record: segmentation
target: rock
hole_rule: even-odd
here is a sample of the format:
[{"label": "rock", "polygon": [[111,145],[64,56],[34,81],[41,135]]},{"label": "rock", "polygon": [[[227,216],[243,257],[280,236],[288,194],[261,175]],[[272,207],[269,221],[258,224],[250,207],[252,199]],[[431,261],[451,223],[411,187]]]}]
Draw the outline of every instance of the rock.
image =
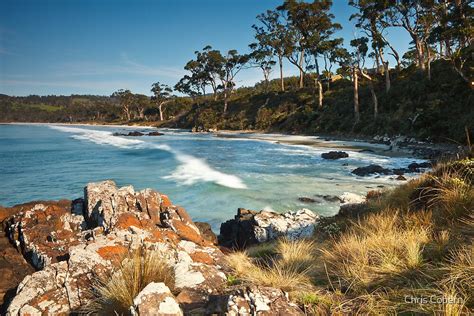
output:
[{"label": "rock", "polygon": [[343,216],[358,213],[360,210],[365,208],[366,198],[366,196],[364,196],[348,192],[344,192],[341,196],[339,196],[341,203],[340,209],[338,214]]},{"label": "rock", "polygon": [[145,134],[141,132],[137,131],[131,131],[133,132],[125,133],[113,133],[113,136],[133,136],[137,137],[140,136],[144,136]]},{"label": "rock", "polygon": [[409,163],[408,167],[407,167],[410,172],[420,172],[420,169],[424,169],[431,168],[432,166],[432,164],[428,162],[418,163],[415,162],[410,164]]},{"label": "rock", "polygon": [[289,301],[288,297],[283,291],[274,288],[257,286],[250,286],[233,289],[223,295],[215,296],[211,296],[210,301],[205,313],[207,315],[286,315],[284,316],[306,315],[297,305]]},{"label": "rock", "polygon": [[357,194],[348,192],[344,192],[343,194],[339,196],[339,198],[341,202],[341,204],[354,204],[363,203],[366,201],[366,197],[362,195]]},{"label": "rock", "polygon": [[154,132],[150,132],[146,135],[149,136],[160,136],[164,135],[163,133],[156,131],[152,131]]},{"label": "rock", "polygon": [[398,175],[395,179],[395,180],[402,181],[406,181],[407,179],[402,175]]},{"label": "rock", "polygon": [[373,164],[365,167],[359,167],[353,170],[352,173],[357,175],[360,176],[366,176],[374,174],[380,174],[387,175],[391,174],[391,171],[379,165],[377,165]]},{"label": "rock", "polygon": [[209,241],[213,244],[216,245],[218,244],[218,240],[216,235],[214,233],[211,228],[211,226],[209,223],[201,222],[194,222],[194,223],[199,230],[199,231],[204,238]]},{"label": "rock", "polygon": [[[166,195],[147,189],[136,193],[132,186],[117,188],[113,180],[87,184],[84,193],[84,201],[24,204],[21,209],[6,222],[8,236],[12,243],[20,249],[25,258],[39,270],[25,277],[19,286],[7,309],[7,314],[12,315],[24,314],[28,312],[35,314],[68,314],[85,306],[91,299],[91,281],[96,275],[112,270],[129,250],[144,247],[161,251],[176,274],[175,289],[190,301],[182,306],[205,306],[209,295],[219,293],[225,284],[226,276],[223,271],[225,264],[224,255],[216,246],[202,235],[185,210],[172,204]],[[138,303],[133,306],[142,314],[154,314],[155,310],[146,312],[145,305]],[[152,308],[164,308],[160,303]],[[79,210],[83,204],[83,213]],[[163,298],[167,303],[171,299]]]},{"label": "rock", "polygon": [[398,175],[403,175],[408,172],[409,172],[409,169],[403,168],[398,168],[396,169],[392,169],[393,174]]},{"label": "rock", "polygon": [[314,227],[320,217],[308,209],[303,209],[296,211],[289,211],[282,214],[266,211],[257,212],[244,209],[238,209],[238,212],[234,219],[228,221],[222,224],[220,229],[219,244],[228,247],[232,247],[243,248],[255,244],[266,242],[281,237],[285,237],[291,240],[313,236]]},{"label": "rock", "polygon": [[343,151],[331,151],[329,152],[320,154],[322,155],[320,156],[324,159],[336,160],[337,159],[346,158],[350,156],[345,152]]},{"label": "rock", "polygon": [[326,195],[316,194],[315,196],[323,199],[328,202],[340,202],[340,198],[338,196],[332,195]]},{"label": "rock", "polygon": [[178,303],[168,287],[163,283],[158,283],[152,282],[145,287],[133,300],[133,305],[130,309],[132,315],[149,316],[177,316],[184,315]]},{"label": "rock", "polygon": [[307,197],[300,197],[297,199],[301,202],[306,203],[315,203],[318,202],[314,199]]}]

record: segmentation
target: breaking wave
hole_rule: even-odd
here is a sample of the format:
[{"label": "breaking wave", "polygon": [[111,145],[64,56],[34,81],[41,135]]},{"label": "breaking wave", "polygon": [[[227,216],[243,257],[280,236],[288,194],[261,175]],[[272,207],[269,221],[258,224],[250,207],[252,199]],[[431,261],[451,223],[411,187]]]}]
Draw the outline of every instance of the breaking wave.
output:
[{"label": "breaking wave", "polygon": [[216,170],[207,164],[205,160],[197,158],[193,156],[182,153],[165,144],[161,144],[151,143],[135,139],[114,136],[112,132],[54,125],[49,125],[50,128],[63,132],[72,133],[72,138],[79,140],[90,141],[102,145],[109,145],[126,149],[157,149],[166,151],[172,153],[176,159],[180,164],[171,175],[163,177],[166,179],[171,179],[187,185],[191,185],[200,182],[212,182],[219,185],[231,188],[239,189],[243,189],[247,188],[244,182],[238,177],[234,175],[224,173]]}]

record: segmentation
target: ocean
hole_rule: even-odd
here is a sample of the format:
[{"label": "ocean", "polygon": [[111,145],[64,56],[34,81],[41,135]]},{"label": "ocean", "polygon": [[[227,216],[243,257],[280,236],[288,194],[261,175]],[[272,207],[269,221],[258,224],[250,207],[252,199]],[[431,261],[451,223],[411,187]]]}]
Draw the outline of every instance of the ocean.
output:
[{"label": "ocean", "polygon": [[[401,184],[390,176],[358,177],[350,173],[354,168],[374,163],[387,167],[406,167],[409,163],[422,161],[411,157],[394,157],[359,150],[368,144],[351,142],[352,150],[347,150],[349,158],[331,161],[322,159],[321,153],[329,151],[330,142],[318,139],[325,146],[293,145],[284,143],[290,136],[274,134],[233,134],[229,137],[217,137],[211,134],[194,134],[184,130],[172,129],[161,129],[162,136],[123,137],[112,135],[116,132],[123,133],[138,130],[147,133],[150,129],[138,127],[37,124],[0,125],[0,205],[9,206],[34,200],[74,199],[82,196],[83,188],[88,182],[112,179],[120,186],[132,184],[136,189],[153,188],[169,196],[173,203],[184,207],[194,220],[209,222],[217,232],[220,223],[233,217],[239,207],[256,210],[266,209],[279,212],[307,208],[323,216],[335,215],[340,205],[321,200],[315,203],[300,202],[299,197],[306,197],[318,199],[316,195],[339,195],[347,191],[362,194],[372,189],[395,186]],[[318,137],[302,137],[298,139],[314,140]]]}]

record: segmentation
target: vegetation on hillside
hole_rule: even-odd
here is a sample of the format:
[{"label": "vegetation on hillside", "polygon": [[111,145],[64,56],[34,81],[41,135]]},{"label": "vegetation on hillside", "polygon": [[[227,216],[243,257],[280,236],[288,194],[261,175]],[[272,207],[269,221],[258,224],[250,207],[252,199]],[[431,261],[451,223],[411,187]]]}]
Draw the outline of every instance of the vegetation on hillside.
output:
[{"label": "vegetation on hillside", "polygon": [[[234,49],[223,52],[208,45],[195,53],[195,58],[187,62],[184,68],[188,73],[172,87],[156,81],[151,87],[151,97],[120,89],[110,97],[88,96],[40,96],[18,97],[0,96],[0,114],[3,121],[90,122],[155,124],[161,126],[192,128],[249,129],[303,133],[403,134],[439,140],[452,140],[465,143],[465,129],[471,129],[474,118],[472,90],[474,68],[473,33],[474,9],[469,0],[404,1],[349,0],[348,4],[356,9],[350,19],[358,29],[352,40],[336,37],[341,27],[332,13],[332,0],[311,1],[285,0],[281,5],[257,16],[253,27],[255,42],[249,44],[249,53],[240,53]],[[236,88],[237,77],[248,68],[259,68],[264,79],[253,87]],[[405,52],[397,51],[387,35],[394,28],[403,29],[411,48]],[[287,64],[297,70],[299,77],[285,77]],[[279,79],[270,80],[271,73],[278,70]]]},{"label": "vegetation on hillside", "polygon": [[438,165],[434,171],[393,190],[369,193],[367,207],[362,211],[349,217],[339,216],[324,219],[317,227],[316,234],[312,239],[295,241],[281,240],[276,243],[256,246],[244,252],[236,252],[228,255],[228,262],[234,273],[232,277],[233,283],[243,282],[277,287],[289,292],[292,299],[304,307],[308,314],[321,315],[346,314],[394,314],[403,313],[455,315],[467,315],[474,307],[474,159],[465,160]]}]

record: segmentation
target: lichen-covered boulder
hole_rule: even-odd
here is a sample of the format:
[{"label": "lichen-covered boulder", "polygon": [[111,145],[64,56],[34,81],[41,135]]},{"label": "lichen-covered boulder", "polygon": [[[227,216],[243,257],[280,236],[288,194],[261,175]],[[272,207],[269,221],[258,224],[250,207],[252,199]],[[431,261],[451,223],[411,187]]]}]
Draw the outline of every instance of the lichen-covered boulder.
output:
[{"label": "lichen-covered boulder", "polygon": [[308,237],[312,236],[315,226],[319,219],[318,215],[307,209],[303,209],[295,211],[290,211],[281,214],[276,212],[264,211],[257,212],[243,209],[238,209],[238,213],[235,218],[226,222],[221,225],[219,240],[220,244],[227,247],[233,247],[242,248],[261,243],[273,240],[280,237],[284,237],[291,240]]}]

